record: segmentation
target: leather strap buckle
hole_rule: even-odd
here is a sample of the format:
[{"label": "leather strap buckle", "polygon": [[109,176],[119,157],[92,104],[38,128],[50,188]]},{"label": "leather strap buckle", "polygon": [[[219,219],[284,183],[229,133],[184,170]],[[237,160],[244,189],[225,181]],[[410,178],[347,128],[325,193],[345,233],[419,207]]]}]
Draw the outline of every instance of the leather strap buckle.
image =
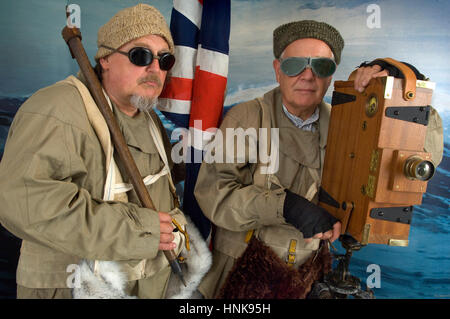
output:
[{"label": "leather strap buckle", "polygon": [[290,242],[289,247],[288,254],[286,258],[286,262],[289,267],[292,267],[295,262],[296,255],[295,254],[296,250],[297,240],[292,239]]}]

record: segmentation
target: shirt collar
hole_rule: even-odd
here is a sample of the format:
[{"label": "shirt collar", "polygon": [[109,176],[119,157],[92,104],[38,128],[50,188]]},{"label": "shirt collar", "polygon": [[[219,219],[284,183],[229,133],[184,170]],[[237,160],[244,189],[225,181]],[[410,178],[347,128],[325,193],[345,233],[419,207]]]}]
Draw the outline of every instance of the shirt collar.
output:
[{"label": "shirt collar", "polygon": [[283,109],[283,110],[286,115],[294,124],[297,127],[304,130],[313,131],[314,129],[312,124],[318,121],[319,119],[319,107],[316,108],[314,112],[308,119],[304,120],[290,113],[287,109],[284,104],[282,105]]}]

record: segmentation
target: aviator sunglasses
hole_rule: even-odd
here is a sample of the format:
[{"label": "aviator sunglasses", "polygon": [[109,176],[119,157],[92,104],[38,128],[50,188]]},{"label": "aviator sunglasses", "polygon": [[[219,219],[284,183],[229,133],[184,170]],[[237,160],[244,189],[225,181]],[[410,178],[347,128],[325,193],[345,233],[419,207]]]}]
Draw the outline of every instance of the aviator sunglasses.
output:
[{"label": "aviator sunglasses", "polygon": [[166,52],[159,54],[156,57],[148,48],[142,47],[135,47],[131,49],[127,52],[121,51],[104,45],[100,45],[105,48],[124,55],[128,56],[131,63],[138,66],[145,66],[150,65],[153,61],[153,59],[157,59],[159,62],[159,66],[161,70],[168,71],[172,68],[175,62],[175,57],[170,53]]},{"label": "aviator sunglasses", "polygon": [[289,57],[284,59],[280,59],[281,65],[281,70],[287,75],[292,77],[297,75],[304,71],[307,67],[311,67],[312,71],[319,77],[322,78],[331,76],[336,70],[336,63],[332,59],[323,57]]}]

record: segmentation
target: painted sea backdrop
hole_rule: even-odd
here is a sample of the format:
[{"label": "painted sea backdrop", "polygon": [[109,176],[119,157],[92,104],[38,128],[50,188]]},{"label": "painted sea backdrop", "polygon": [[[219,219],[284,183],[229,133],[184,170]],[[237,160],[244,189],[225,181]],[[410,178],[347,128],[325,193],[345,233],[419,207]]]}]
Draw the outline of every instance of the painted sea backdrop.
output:
[{"label": "painted sea backdrop", "polygon": [[[422,205],[415,207],[412,221],[408,247],[394,247],[382,245],[369,245],[354,253],[350,265],[350,272],[361,279],[363,288],[372,271],[368,270],[369,265],[375,264],[380,267],[380,288],[373,288],[376,298],[421,298],[446,299],[450,298],[450,217],[449,213],[450,201],[450,145],[445,143],[444,158],[435,175],[428,184],[427,192],[424,196]],[[0,298],[15,298],[15,274],[20,248],[20,240],[0,226]],[[2,155],[8,129],[13,117],[25,98],[2,98],[0,102],[0,156]],[[176,127],[159,112],[169,136]],[[345,251],[337,241],[335,246],[341,255]]]}]

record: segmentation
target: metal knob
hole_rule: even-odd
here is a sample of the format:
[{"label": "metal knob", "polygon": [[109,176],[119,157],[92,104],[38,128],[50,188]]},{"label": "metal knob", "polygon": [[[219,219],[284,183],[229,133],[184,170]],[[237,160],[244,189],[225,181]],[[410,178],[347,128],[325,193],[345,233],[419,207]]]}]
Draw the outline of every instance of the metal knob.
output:
[{"label": "metal knob", "polygon": [[412,156],[406,160],[404,167],[404,172],[406,177],[410,179],[416,180],[427,181],[434,175],[435,170],[435,166],[431,161],[425,160],[418,156]]}]

